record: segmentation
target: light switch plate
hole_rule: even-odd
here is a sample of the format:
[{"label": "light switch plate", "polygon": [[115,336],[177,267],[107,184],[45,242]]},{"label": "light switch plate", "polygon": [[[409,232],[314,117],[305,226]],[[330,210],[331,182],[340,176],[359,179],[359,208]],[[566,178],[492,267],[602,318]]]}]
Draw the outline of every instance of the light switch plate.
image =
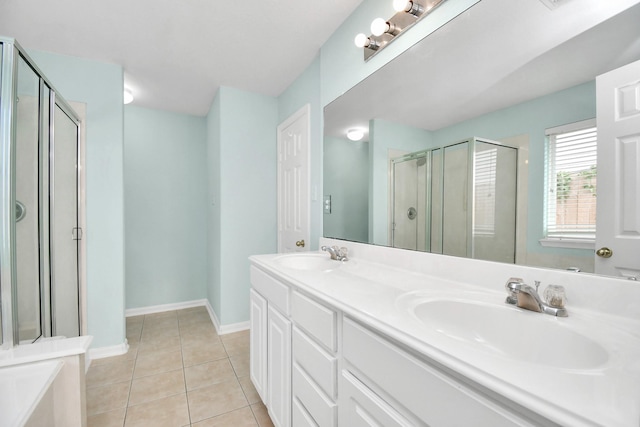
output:
[{"label": "light switch plate", "polygon": [[326,214],[331,214],[331,196],[329,195],[324,195],[323,198],[323,213]]}]

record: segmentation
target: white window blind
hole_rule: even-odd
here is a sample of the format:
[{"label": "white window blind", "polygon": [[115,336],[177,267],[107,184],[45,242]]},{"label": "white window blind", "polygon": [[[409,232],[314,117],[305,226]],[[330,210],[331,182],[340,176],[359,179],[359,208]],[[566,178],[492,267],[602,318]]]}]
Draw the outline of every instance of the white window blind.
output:
[{"label": "white window blind", "polygon": [[492,148],[481,151],[475,152],[475,207],[473,229],[474,234],[480,234],[493,235],[495,231],[495,201],[497,166],[497,148]]},{"label": "white window blind", "polygon": [[594,240],[596,231],[596,213],[597,135],[595,120],[591,120],[547,130],[548,140],[547,164],[546,237],[552,239],[577,239]]}]

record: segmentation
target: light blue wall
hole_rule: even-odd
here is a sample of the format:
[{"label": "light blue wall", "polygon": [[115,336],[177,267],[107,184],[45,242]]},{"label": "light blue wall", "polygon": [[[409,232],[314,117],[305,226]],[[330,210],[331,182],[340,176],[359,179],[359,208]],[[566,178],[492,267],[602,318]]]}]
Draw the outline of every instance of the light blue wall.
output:
[{"label": "light blue wall", "polygon": [[247,321],[249,317],[249,290],[250,286],[248,257],[255,254],[275,252],[277,231],[276,205],[276,129],[278,122],[278,110],[276,98],[251,93],[227,87],[220,87],[207,121],[212,126],[208,131],[209,160],[217,163],[209,163],[210,175],[210,203],[214,204],[213,215],[209,220],[211,228],[209,245],[211,256],[219,260],[218,269],[210,269],[208,291],[212,299],[211,303],[221,324],[226,325]]},{"label": "light blue wall", "polygon": [[545,129],[565,124],[596,117],[596,104],[595,81],[587,83],[544,96],[512,107],[481,116],[471,120],[433,132],[433,146],[441,146],[473,136],[497,140],[512,136],[527,134],[530,140],[529,153],[528,206],[527,251],[534,252],[593,257],[593,251],[550,248],[543,248],[538,242],[543,236],[544,194],[544,167]]},{"label": "light blue wall", "polygon": [[368,241],[369,177],[369,143],[364,141],[355,142],[344,139],[327,137],[324,141],[324,162],[331,165],[333,173],[324,176],[323,188],[324,194],[331,196],[331,214],[323,214],[324,226],[324,236],[331,237],[337,237],[349,240],[364,242]]},{"label": "light blue wall", "polygon": [[480,0],[449,0],[408,30],[368,61],[364,62],[362,49],[355,46],[354,41],[356,34],[363,33],[369,35],[371,22],[378,17],[388,18],[394,14],[391,0],[364,0],[358,7],[331,36],[321,48],[321,85],[322,89],[321,98],[323,107],[347,91],[352,87],[403,52],[479,1]]},{"label": "light blue wall", "polygon": [[221,233],[222,229],[220,196],[221,190],[221,160],[220,156],[221,148],[221,91],[218,90],[206,119],[206,144],[207,174],[208,178],[207,185],[207,249],[208,255],[207,264],[207,297],[215,313],[220,317],[222,300],[222,293],[220,273],[221,265]]},{"label": "light blue wall", "polygon": [[125,193],[126,305],[127,309],[202,299],[206,297],[207,226],[206,118],[130,106],[125,106],[124,134],[125,138],[125,167],[124,171]]},{"label": "light blue wall", "polygon": [[389,186],[388,182],[389,176],[389,149],[404,151],[408,153],[423,150],[432,145],[432,137],[430,132],[425,130],[402,125],[379,119],[370,120],[369,130],[370,134],[369,161],[370,167],[369,190],[369,242],[381,245],[388,245],[388,226]]},{"label": "light blue wall", "polygon": [[278,98],[278,123],[281,123],[305,105],[310,103],[310,186],[311,190],[310,213],[310,234],[311,238],[309,247],[313,250],[318,248],[319,237],[322,233],[322,161],[322,132],[323,114],[320,97],[320,60],[318,56],[310,65]]},{"label": "light blue wall", "polygon": [[88,333],[94,336],[92,348],[123,344],[125,336],[124,310],[125,294],[124,209],[123,174],[123,68],[117,65],[37,51],[27,52],[53,84],[67,100],[87,103],[86,134],[86,205],[87,229],[85,234],[87,241],[87,291]]}]

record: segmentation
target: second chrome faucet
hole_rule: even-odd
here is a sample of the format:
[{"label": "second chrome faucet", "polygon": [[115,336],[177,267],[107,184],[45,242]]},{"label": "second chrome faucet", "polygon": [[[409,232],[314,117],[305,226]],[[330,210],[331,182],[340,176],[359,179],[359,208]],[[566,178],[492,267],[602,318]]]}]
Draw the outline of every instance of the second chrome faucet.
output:
[{"label": "second chrome faucet", "polygon": [[508,295],[505,302],[518,307],[559,317],[567,317],[568,313],[564,305],[564,289],[560,286],[550,285],[545,292],[545,297],[547,301],[543,301],[538,292],[539,282],[536,282],[536,288],[524,283],[521,278],[510,278],[505,285]]}]

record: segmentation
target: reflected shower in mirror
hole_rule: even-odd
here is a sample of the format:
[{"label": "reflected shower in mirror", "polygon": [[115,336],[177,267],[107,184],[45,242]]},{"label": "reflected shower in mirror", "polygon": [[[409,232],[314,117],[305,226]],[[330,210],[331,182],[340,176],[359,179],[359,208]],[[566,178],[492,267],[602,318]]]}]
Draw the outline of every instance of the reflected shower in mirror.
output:
[{"label": "reflected shower in mirror", "polygon": [[[543,247],[539,241],[545,237],[545,202],[549,190],[545,186],[546,129],[596,118],[596,76],[640,59],[640,1],[631,1],[595,6],[566,2],[551,11],[538,0],[482,0],[396,58],[325,107],[324,158],[324,195],[331,198],[331,212],[323,215],[324,236],[374,244],[392,246],[529,265],[564,269],[576,267],[586,272],[594,272],[594,251],[590,248]],[[509,162],[517,164],[517,178],[503,178],[498,171],[494,183],[486,176],[466,180],[467,188],[449,188],[468,175],[469,164],[455,166],[445,159],[450,146],[473,137],[517,149],[517,155]],[[460,206],[450,212],[465,213],[465,224],[452,228],[461,235],[452,236],[455,246],[448,246],[446,223],[454,220],[455,214],[443,213],[449,202],[464,200],[468,208],[479,202],[485,196],[484,211],[466,211]],[[395,203],[420,185],[420,179],[426,180],[425,200],[435,198],[443,204],[435,209],[420,208],[420,200],[396,207]],[[509,220],[516,225],[506,236],[491,235],[490,217],[497,225],[505,220],[496,208],[506,206],[514,208]],[[346,131],[353,128],[368,129],[368,139],[355,143],[346,139]],[[407,153],[430,153],[423,167],[416,158],[412,165],[401,160]],[[409,182],[408,176],[427,166],[432,167],[430,173]],[[414,221],[416,232],[399,231],[403,221]],[[411,206],[415,209],[415,220],[408,219]],[[477,155],[493,156],[486,150],[477,150]],[[515,255],[503,248],[512,246],[515,240]]]}]

